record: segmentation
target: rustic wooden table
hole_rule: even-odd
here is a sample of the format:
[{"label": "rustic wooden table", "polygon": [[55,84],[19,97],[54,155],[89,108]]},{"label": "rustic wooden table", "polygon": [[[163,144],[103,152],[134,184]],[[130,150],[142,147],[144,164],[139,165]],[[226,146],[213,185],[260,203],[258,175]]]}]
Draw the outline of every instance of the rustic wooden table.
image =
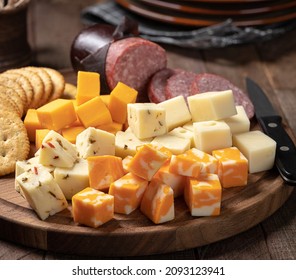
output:
[{"label": "rustic wooden table", "polygon": [[[244,77],[248,76],[259,82],[262,87],[268,92],[273,102],[283,117],[285,124],[291,128],[291,133],[296,133],[296,117],[294,112],[296,101],[296,29],[276,39],[262,43],[229,47],[222,49],[216,49],[201,51],[168,46],[164,46],[168,53],[169,65],[197,72],[205,71],[220,74],[234,82],[240,87],[245,89]],[[273,214],[259,224],[239,234],[227,239],[197,248],[167,254],[137,257],[137,259],[236,259],[244,260],[251,259],[296,259],[296,192],[294,191],[284,205]],[[38,65],[48,66],[58,69],[71,69],[70,58],[70,48],[74,37],[83,27],[79,15],[82,8],[100,1],[96,0],[32,0],[29,12],[28,24],[29,28],[29,38],[34,54],[33,62]],[[0,259],[27,259],[31,260],[38,259],[85,259],[85,256],[60,254],[22,246],[0,239]]]}]

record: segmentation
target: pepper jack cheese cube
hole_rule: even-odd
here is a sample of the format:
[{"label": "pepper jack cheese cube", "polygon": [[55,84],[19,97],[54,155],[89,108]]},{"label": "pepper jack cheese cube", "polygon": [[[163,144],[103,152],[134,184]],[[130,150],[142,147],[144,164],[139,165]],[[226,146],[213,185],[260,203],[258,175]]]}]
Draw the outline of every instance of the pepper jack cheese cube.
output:
[{"label": "pepper jack cheese cube", "polygon": [[119,157],[108,155],[102,156],[95,156],[86,158],[88,162],[89,178],[89,183],[92,188],[99,190],[108,190],[111,183],[122,177],[125,173],[123,169],[122,163],[122,159]]},{"label": "pepper jack cheese cube", "polygon": [[227,149],[213,150],[213,156],[217,158],[219,161],[218,175],[223,188],[226,188],[240,186],[244,186],[247,184],[248,176],[248,161],[242,153],[235,147],[225,148]]},{"label": "pepper jack cheese cube", "polygon": [[189,111],[188,107],[185,101],[185,98],[181,95],[175,97],[159,103],[156,105],[165,109],[166,111],[166,120],[167,130],[169,131],[190,121],[191,119],[191,115]]},{"label": "pepper jack cheese cube", "polygon": [[158,170],[169,158],[168,154],[153,146],[148,144],[147,144],[138,148],[137,152],[129,164],[128,168],[130,172],[146,180],[150,181],[155,174]]},{"label": "pepper jack cheese cube", "polygon": [[88,162],[84,159],[81,159],[77,160],[72,168],[61,168],[59,167],[55,168],[54,173],[54,178],[60,187],[66,198],[66,199],[70,200],[72,197],[74,195],[85,188],[89,186],[89,181]]},{"label": "pepper jack cheese cube", "polygon": [[138,139],[143,139],[156,136],[165,134],[167,132],[166,119],[166,113],[164,108],[160,107],[153,103],[136,103],[132,104],[128,104],[128,124],[132,131]]},{"label": "pepper jack cheese cube", "polygon": [[114,218],[114,197],[110,195],[92,188],[88,187],[73,196],[72,201],[72,213],[74,222],[85,225],[91,227],[96,228],[109,221]]},{"label": "pepper jack cheese cube", "polygon": [[198,177],[201,171],[202,165],[200,162],[193,158],[182,154],[180,155],[172,155],[169,167],[169,171],[175,174],[176,174],[189,177]]},{"label": "pepper jack cheese cube", "polygon": [[41,129],[43,128],[38,118],[37,111],[36,109],[28,109],[28,110],[24,119],[24,123],[30,142],[35,142],[36,135],[36,131],[37,129]]},{"label": "pepper jack cheese cube", "polygon": [[41,147],[39,151],[39,163],[43,165],[49,166],[62,167],[71,168],[74,164],[77,159],[77,151],[75,146],[63,137],[58,133],[52,130],[46,135],[43,141]]},{"label": "pepper jack cheese cube", "polygon": [[271,138],[262,132],[260,131],[252,131],[244,133],[236,134],[233,137],[233,145],[237,147],[243,154],[248,160],[249,166],[249,172],[254,173],[268,170],[272,168],[274,164],[276,151],[276,142]]},{"label": "pepper jack cheese cube", "polygon": [[77,118],[73,103],[71,100],[61,99],[57,99],[48,103],[37,109],[37,115],[41,125],[44,128],[57,131],[65,127],[70,125],[75,122]]},{"label": "pepper jack cheese cube", "polygon": [[110,111],[113,121],[123,124],[126,122],[127,118],[127,104],[131,103],[135,103],[138,93],[136,90],[124,84],[125,83],[118,82],[114,89],[111,91],[110,95],[110,99],[108,107]]},{"label": "pepper jack cheese cube", "polygon": [[145,191],[142,199],[140,209],[143,214],[156,224],[164,223],[172,220],[175,218],[174,205],[174,196],[173,191],[171,187],[155,179],[150,182]]},{"label": "pepper jack cheese cube", "polygon": [[76,98],[77,104],[78,106],[95,97],[100,95],[100,74],[95,72],[83,71],[78,71],[77,78],[77,91]]},{"label": "pepper jack cheese cube", "polygon": [[97,129],[93,127],[89,127],[83,131],[77,136],[76,141],[76,146],[80,157],[85,159],[90,156],[109,155],[115,155],[115,138],[114,134],[112,134],[103,130]]},{"label": "pepper jack cheese cube", "polygon": [[192,95],[187,98],[189,107],[192,117],[193,122],[217,120],[223,119],[237,114],[232,90],[225,90],[227,91],[208,92]]},{"label": "pepper jack cheese cube", "polygon": [[218,174],[208,174],[200,174],[199,178],[188,178],[187,181],[184,192],[184,198],[192,216],[216,216],[220,214],[221,203],[222,189],[219,179]]},{"label": "pepper jack cheese cube", "polygon": [[114,196],[114,212],[128,215],[139,207],[145,190],[149,182],[131,173],[127,173],[127,174],[117,180],[111,184],[109,190],[109,194]]},{"label": "pepper jack cheese cube", "polygon": [[16,179],[19,184],[23,194],[30,205],[35,211],[40,218],[40,219],[44,220],[50,216],[55,214],[67,208],[68,204],[66,199],[59,186],[55,181],[52,175],[46,170],[41,166],[36,166],[31,170],[27,171],[16,177]]},{"label": "pepper jack cheese cube", "polygon": [[247,115],[243,106],[236,106],[237,114],[232,116],[228,118],[223,119],[223,120],[230,128],[232,134],[236,134],[246,132],[250,130],[250,121]]},{"label": "pepper jack cheese cube", "polygon": [[195,147],[200,150],[205,152],[211,154],[213,150],[225,148],[232,146],[232,135],[229,126],[225,122],[221,121],[205,121],[201,122],[197,122],[193,123],[194,131],[194,137]]}]

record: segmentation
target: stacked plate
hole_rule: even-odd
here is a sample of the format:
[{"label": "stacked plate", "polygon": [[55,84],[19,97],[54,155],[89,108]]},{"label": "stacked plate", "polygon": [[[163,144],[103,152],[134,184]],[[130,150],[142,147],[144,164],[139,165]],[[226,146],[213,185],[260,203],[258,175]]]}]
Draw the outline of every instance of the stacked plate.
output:
[{"label": "stacked plate", "polygon": [[230,19],[238,26],[261,26],[287,22],[296,18],[296,0],[282,0],[284,1],[273,0],[187,0],[116,0],[116,3],[131,12],[138,15],[158,22],[162,22],[175,25],[179,25],[191,27],[203,27],[217,24]]}]

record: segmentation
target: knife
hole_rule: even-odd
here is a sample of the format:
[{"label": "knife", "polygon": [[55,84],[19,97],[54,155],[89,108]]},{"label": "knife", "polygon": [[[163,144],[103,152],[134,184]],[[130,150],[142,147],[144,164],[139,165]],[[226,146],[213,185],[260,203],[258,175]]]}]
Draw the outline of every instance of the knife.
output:
[{"label": "knife", "polygon": [[290,185],[296,185],[296,149],[295,145],[284,128],[282,122],[282,118],[275,110],[272,105],[263,91],[254,81],[249,78],[246,78],[246,85],[249,96],[254,106],[255,110],[255,114],[259,124],[264,132],[274,140],[275,140],[277,144],[276,151],[275,164],[281,176],[286,183]]}]

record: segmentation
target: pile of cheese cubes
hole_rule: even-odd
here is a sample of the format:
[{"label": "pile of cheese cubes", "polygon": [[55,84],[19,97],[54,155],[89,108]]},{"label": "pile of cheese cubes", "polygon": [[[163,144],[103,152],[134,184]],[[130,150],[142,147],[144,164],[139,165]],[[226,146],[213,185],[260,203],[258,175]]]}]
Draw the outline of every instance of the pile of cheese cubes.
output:
[{"label": "pile of cheese cubes", "polygon": [[192,216],[219,216],[221,207],[222,188],[246,186],[249,173],[267,170],[273,166],[275,154],[275,142],[260,131],[250,131],[250,122],[242,106],[235,106],[232,90],[199,94],[185,98],[181,95],[158,104],[148,103],[135,103],[138,92],[120,82],[109,95],[103,98],[99,93],[99,74],[79,71],[77,83],[78,89],[75,102],[71,100],[58,99],[38,109],[34,113],[38,121],[36,127],[30,116],[25,121],[29,134],[33,134],[38,150],[34,157],[26,161],[17,162],[16,171],[16,189],[24,196],[40,218],[44,219],[68,207],[68,200],[72,201],[72,214],[75,222],[93,227],[97,227],[112,219],[115,213],[127,215],[139,208],[142,213],[156,224],[167,222],[175,219],[174,198],[183,196]]}]

